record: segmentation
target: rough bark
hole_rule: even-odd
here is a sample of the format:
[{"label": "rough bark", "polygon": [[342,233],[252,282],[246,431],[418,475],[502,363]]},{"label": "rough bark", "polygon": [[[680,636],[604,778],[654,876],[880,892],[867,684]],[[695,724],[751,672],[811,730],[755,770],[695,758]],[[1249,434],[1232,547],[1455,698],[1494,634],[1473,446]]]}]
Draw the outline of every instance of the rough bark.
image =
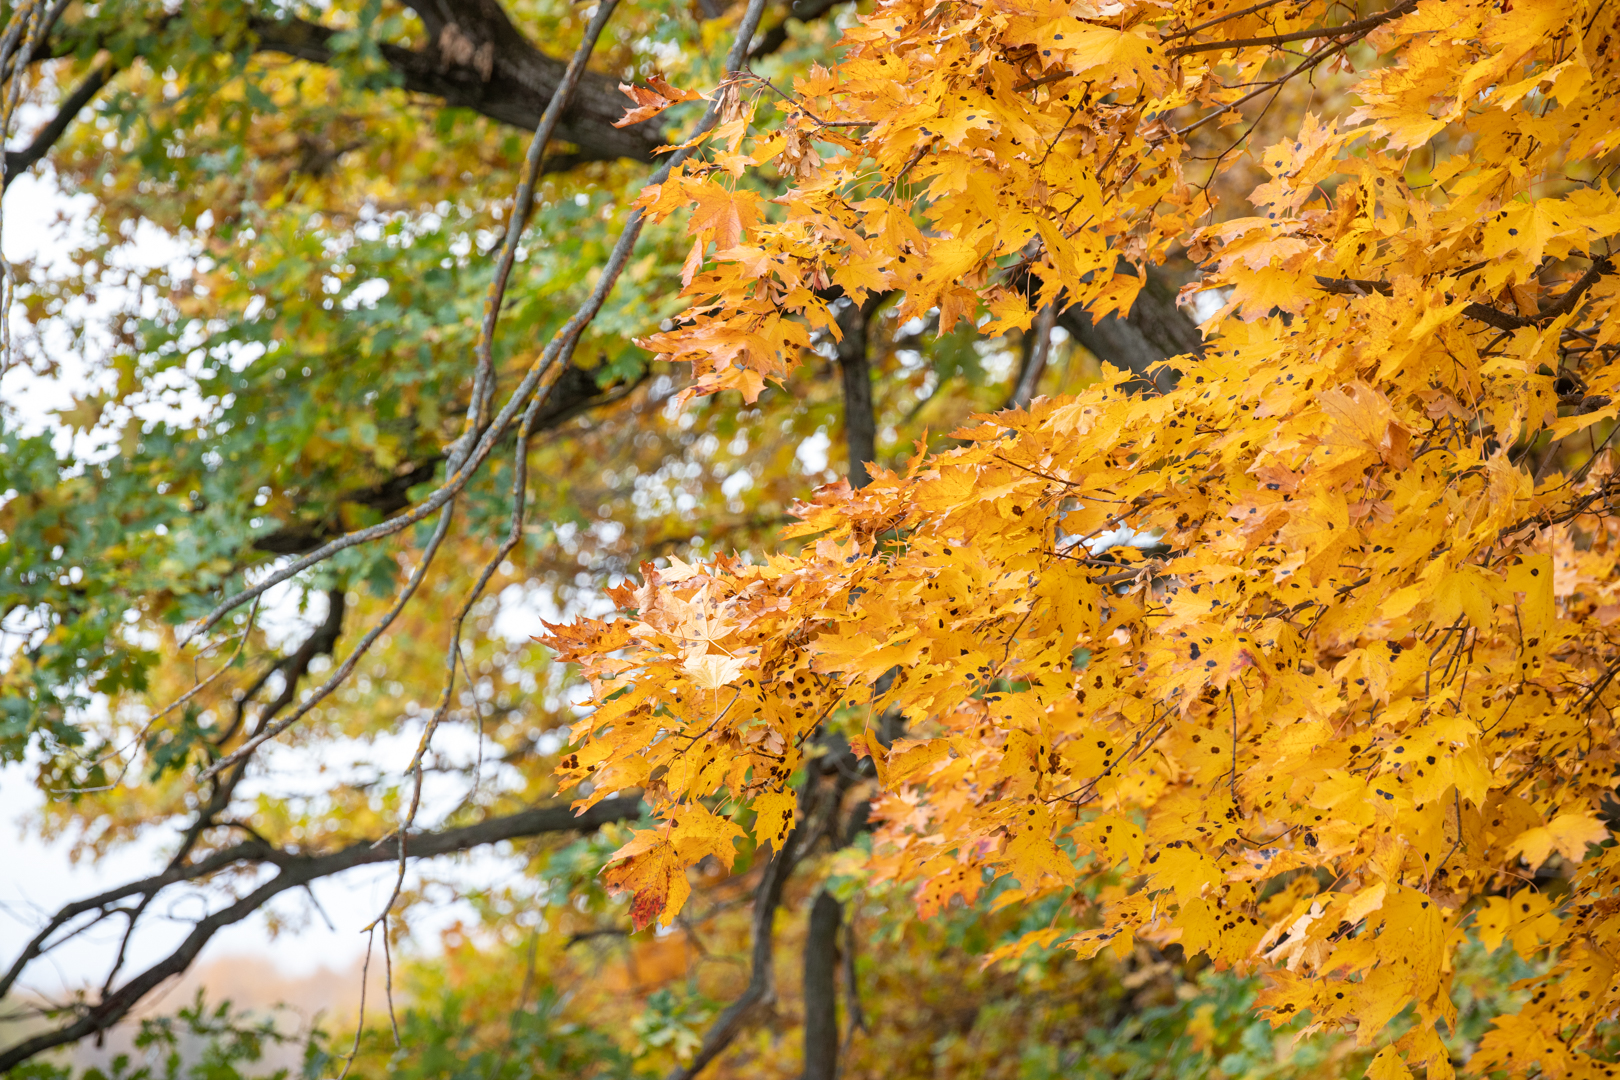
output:
[{"label": "rough bark", "polygon": [[[381,42],[379,54],[400,77],[404,89],[442,99],[447,106],[467,108],[498,121],[529,130],[535,129],[566,68],[566,62],[543,54],[524,38],[495,3],[416,5],[433,38],[429,46],[419,51]],[[655,120],[620,128],[611,126],[625,113],[629,101],[617,87],[618,79],[598,72],[586,72],[558,123],[556,138],[576,146],[576,154],[557,156],[553,169],[584,161],[626,158],[650,162],[653,150],[666,142],[662,128]],[[254,19],[250,25],[258,50],[277,52],[315,63],[329,64],[334,56],[329,41],[338,31],[303,20]]]},{"label": "rough bark", "polygon": [[876,429],[867,336],[870,319],[886,296],[872,293],[861,305],[846,303],[836,317],[842,336],[836,347],[842,382],[849,483],[854,489],[863,487],[871,480],[867,466],[876,459],[875,443]]},{"label": "rough bark", "polygon": [[803,1080],[834,1080],[837,1074],[839,1042],[836,987],[839,955],[838,943],[843,917],[843,904],[823,889],[817,894],[812,906],[804,958],[804,1065]]},{"label": "rough bark", "polygon": [[[1146,286],[1139,295],[1128,317],[1123,319],[1113,315],[1094,321],[1081,309],[1072,306],[1058,314],[1057,322],[1098,358],[1147,379],[1149,369],[1170,357],[1184,354],[1201,355],[1203,347],[1202,337],[1192,319],[1175,304],[1175,286],[1158,269],[1150,269]],[[1162,369],[1151,378],[1151,384],[1161,391],[1172,387],[1179,373]]]}]

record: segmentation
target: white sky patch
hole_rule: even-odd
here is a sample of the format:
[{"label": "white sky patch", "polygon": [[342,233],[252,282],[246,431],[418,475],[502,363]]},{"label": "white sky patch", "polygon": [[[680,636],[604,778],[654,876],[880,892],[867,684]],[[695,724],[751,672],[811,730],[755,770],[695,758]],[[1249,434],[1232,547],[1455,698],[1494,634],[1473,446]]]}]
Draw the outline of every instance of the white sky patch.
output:
[{"label": "white sky patch", "polygon": [[822,472],[828,468],[831,439],[825,432],[819,431],[800,442],[795,452],[795,456],[804,472],[811,474]]},{"label": "white sky patch", "polygon": [[1138,531],[1128,526],[1120,526],[1084,540],[1083,544],[1094,557],[1111,548],[1119,546],[1126,546],[1142,549],[1153,547],[1161,542],[1162,533],[1157,531]]},{"label": "white sky patch", "polygon": [[721,484],[722,494],[729,500],[734,500],[743,492],[751,488],[755,482],[751,473],[746,469],[738,469],[726,477]]},{"label": "white sky patch", "polygon": [[1218,311],[1225,305],[1228,297],[1228,290],[1220,289],[1208,289],[1196,293],[1193,298],[1193,316],[1195,321],[1200,324],[1204,323],[1215,316]]},{"label": "white sky patch", "polygon": [[352,311],[359,307],[372,308],[386,296],[389,290],[388,282],[381,278],[372,278],[354,285],[341,303],[345,310]]},{"label": "white sky patch", "polygon": [[[64,261],[68,252],[87,235],[86,220],[94,199],[86,195],[70,197],[59,191],[51,175],[35,170],[18,177],[4,194],[3,226],[0,230],[0,248],[11,263],[34,261],[47,271],[65,272],[71,269]],[[49,428],[51,411],[71,406],[73,391],[86,386],[87,374],[65,350],[59,361],[64,366],[63,378],[41,379],[18,363],[0,377],[0,407],[13,416],[24,434],[35,435]],[[12,311],[14,342],[27,333],[26,315],[20,303]]]},{"label": "white sky patch", "polygon": [[[94,460],[112,452],[95,432],[72,435],[56,422],[55,413],[71,406],[75,396],[110,386],[111,372],[97,372],[93,360],[75,348],[63,327],[53,322],[30,328],[21,304],[13,308],[14,345],[21,352],[30,333],[38,333],[37,348],[49,356],[59,369],[53,376],[40,377],[22,363],[13,363],[0,380],[0,405],[17,431],[29,436],[55,430],[58,451],[66,450],[70,439],[79,456]],[[64,275],[74,270],[68,258],[90,240],[90,216],[95,201],[89,196],[64,194],[50,169],[41,166],[18,178],[5,194],[0,245],[11,262],[31,262],[47,275]],[[88,328],[86,349],[105,353],[114,339],[103,327],[121,313],[134,312],[147,317],[158,315],[164,301],[155,294],[104,281],[97,287],[94,301],[75,297],[61,314],[65,319],[82,319]],[[190,245],[143,220],[110,270],[142,271],[166,268],[174,279],[190,275],[194,269]],[[187,376],[175,371],[176,387],[136,410],[142,420],[186,420],[207,411],[193,395],[176,392]]]}]

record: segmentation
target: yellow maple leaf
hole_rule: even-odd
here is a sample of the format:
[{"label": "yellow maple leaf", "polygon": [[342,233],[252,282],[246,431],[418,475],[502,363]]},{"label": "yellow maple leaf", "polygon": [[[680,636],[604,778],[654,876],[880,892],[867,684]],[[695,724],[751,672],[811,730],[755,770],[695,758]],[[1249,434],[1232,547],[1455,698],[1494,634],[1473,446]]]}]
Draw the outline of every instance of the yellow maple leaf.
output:
[{"label": "yellow maple leaf", "polygon": [[684,663],[685,669],[692,675],[694,683],[702,689],[715,690],[732,684],[748,665],[748,656],[724,656],[711,653],[688,658]]},{"label": "yellow maple leaf", "polygon": [[1009,840],[999,859],[1002,868],[1019,881],[1026,891],[1033,891],[1048,877],[1065,880],[1073,876],[1073,864],[1051,838],[1052,820],[1051,811],[1042,804],[1028,807],[1014,819],[1016,823],[1008,827]]},{"label": "yellow maple leaf", "polygon": [[678,808],[671,816],[673,826],[669,838],[686,865],[692,865],[707,857],[713,857],[729,870],[733,864],[736,856],[735,841],[746,835],[743,829],[730,819],[716,814],[700,803],[687,803]]},{"label": "yellow maple leaf", "polygon": [[759,794],[754,797],[752,804],[755,814],[755,835],[757,844],[763,847],[768,846],[774,851],[782,851],[787,837],[791,832],[795,823],[797,808],[797,796],[791,792],[778,791]]},{"label": "yellow maple leaf", "polygon": [[663,830],[637,830],[629,841],[614,852],[602,874],[604,884],[613,893],[632,892],[631,917],[635,930],[643,929],[656,919],[667,926],[682,909],[691,892],[686,873],[686,865]]},{"label": "yellow maple leaf", "polygon": [[1602,821],[1590,815],[1565,813],[1557,816],[1546,825],[1526,830],[1510,843],[1507,850],[1509,856],[1520,855],[1532,869],[1537,869],[1556,851],[1573,863],[1578,863],[1584,858],[1588,845],[1599,844],[1610,838],[1608,830]]},{"label": "yellow maple leaf", "polygon": [[1412,1080],[1412,1074],[1393,1045],[1381,1049],[1367,1066],[1366,1075],[1367,1080]]}]

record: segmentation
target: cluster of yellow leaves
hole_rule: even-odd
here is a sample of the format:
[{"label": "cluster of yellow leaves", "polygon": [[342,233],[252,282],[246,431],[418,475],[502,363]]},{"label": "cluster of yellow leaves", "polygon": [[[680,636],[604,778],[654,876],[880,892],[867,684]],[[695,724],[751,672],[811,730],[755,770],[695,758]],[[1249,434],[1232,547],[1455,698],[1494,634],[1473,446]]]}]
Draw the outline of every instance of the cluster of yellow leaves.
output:
[{"label": "cluster of yellow leaves", "polygon": [[[1353,1029],[1367,1046],[1408,1006],[1419,1022],[1375,1058],[1371,1076],[1450,1076],[1451,953],[1468,932],[1559,960],[1520,1015],[1501,1018],[1471,1066],[1518,1075],[1608,1076],[1590,1050],[1620,1004],[1620,855],[1598,813],[1620,774],[1612,707],[1620,661],[1619,478],[1597,444],[1569,476],[1551,468],[1557,446],[1612,430],[1620,384],[1607,240],[1620,229],[1610,143],[1620,126],[1618,11],[1606,4],[1407,0],[1338,34],[1328,5],[1002,0],[953,5],[895,0],[848,33],[846,60],[796,83],[795,130],[814,129],[820,158],[772,221],[719,210],[724,168],[647,197],[657,213],[695,205],[694,308],[655,347],[695,366],[698,392],[756,389],[787,368],[810,330],[833,332],[830,291],[902,290],[904,312],[983,320],[984,333],[1022,327],[1060,293],[1100,314],[1129,307],[1139,276],[1125,268],[1185,242],[1227,297],[1202,358],[1181,360],[1177,388],[1147,397],[1120,380],[956,433],[965,445],[852,489],[826,488],[788,535],[819,537],[800,556],[655,570],[616,598],[629,617],[553,629],[564,658],[582,663],[600,702],[563,778],[590,782],[590,798],[639,787],[669,824],[627,847],[613,879],[642,897],[679,895],[655,868],[716,847],[716,811],[760,808],[756,835],[773,843],[792,819],[786,784],[820,724],[840,724],[879,773],[874,877],[915,881],[922,912],[977,895],[990,873],[1018,879],[1000,903],[1020,903],[1107,874],[1095,926],[1067,940],[1083,956],[1143,939],[1273,974],[1261,1005],[1272,1017]],[[1189,148],[1171,124],[1240,101],[1291,41],[1311,55],[1354,52],[1365,67],[1354,112],[1308,119],[1293,140],[1265,149],[1255,216],[1194,228],[1207,205],[1183,180]],[[1161,536],[1169,556],[1093,552],[1085,542],[1124,527]],[[1571,891],[1555,900],[1539,889],[1536,872],[1556,857]],[[876,720],[901,715],[907,737],[883,746]],[[764,162],[792,141],[779,132],[753,151]]]}]

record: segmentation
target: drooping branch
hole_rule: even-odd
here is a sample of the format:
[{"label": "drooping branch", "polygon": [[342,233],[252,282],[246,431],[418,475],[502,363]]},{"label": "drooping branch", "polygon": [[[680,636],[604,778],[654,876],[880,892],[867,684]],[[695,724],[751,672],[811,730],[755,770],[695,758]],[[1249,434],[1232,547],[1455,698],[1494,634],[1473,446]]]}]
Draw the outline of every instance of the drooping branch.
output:
[{"label": "drooping branch", "polygon": [[[191,865],[170,868],[162,874],[120,886],[62,908],[27,946],[0,982],[0,994],[7,992],[30,961],[49,949],[51,936],[79,915],[107,909],[122,899],[149,896],[173,884],[200,880],[236,865],[269,865],[279,869],[275,876],[231,904],[198,921],[188,935],[169,955],[136,975],[70,1023],[23,1040],[0,1051],[0,1075],[49,1049],[74,1042],[114,1025],[164,981],[186,970],[215,933],[261,910],[276,895],[357,867],[393,861],[398,858],[399,836],[377,841],[360,841],[331,854],[313,856],[287,851],[254,839],[213,854]],[[577,815],[566,805],[541,807],[458,828],[409,835],[406,839],[411,855],[418,859],[462,852],[500,842],[562,832],[591,831],[606,823],[637,818],[643,810],[637,797],[609,798]]]},{"label": "drooping branch", "polygon": [[[423,502],[405,513],[375,525],[347,533],[296,559],[249,587],[227,597],[210,610],[189,633],[185,642],[210,628],[231,611],[342,550],[392,535],[431,515],[459,494],[509,430],[555,365],[567,370],[584,329],[594,320],[625,269],[647,219],[639,206],[631,215],[604,264],[590,295],[557,331],[514,388],[503,407],[481,431],[469,432],[467,437],[476,436],[469,454]],[[669,155],[648,180],[650,186],[662,184],[695,150],[696,140],[719,123],[724,95],[715,95],[685,147]],[[728,77],[741,68],[763,11],[764,0],[750,0],[725,63]]]},{"label": "drooping branch", "polygon": [[[484,423],[497,386],[493,349],[502,304],[549,143],[562,113],[567,109],[595,46],[616,8],[619,0],[599,0],[596,10],[554,96],[535,130],[527,156],[525,173],[515,195],[515,205],[487,298],[483,324],[476,352],[477,366],[466,422],[469,435]],[[486,564],[453,621],[447,649],[445,680],[440,704],[425,727],[412,761],[405,771],[415,779],[411,800],[400,831],[408,832],[413,826],[423,790],[423,761],[437,728],[449,712],[458,664],[464,666],[460,636],[464,622],[495,572],[521,541],[526,497],[528,447],[534,420],[544,401],[538,397],[530,403],[518,431],[513,465],[512,518],[507,537]],[[380,919],[386,940],[388,917],[405,881],[407,846],[401,842],[395,887]],[[450,459],[453,467],[458,457],[453,453]]]}]

